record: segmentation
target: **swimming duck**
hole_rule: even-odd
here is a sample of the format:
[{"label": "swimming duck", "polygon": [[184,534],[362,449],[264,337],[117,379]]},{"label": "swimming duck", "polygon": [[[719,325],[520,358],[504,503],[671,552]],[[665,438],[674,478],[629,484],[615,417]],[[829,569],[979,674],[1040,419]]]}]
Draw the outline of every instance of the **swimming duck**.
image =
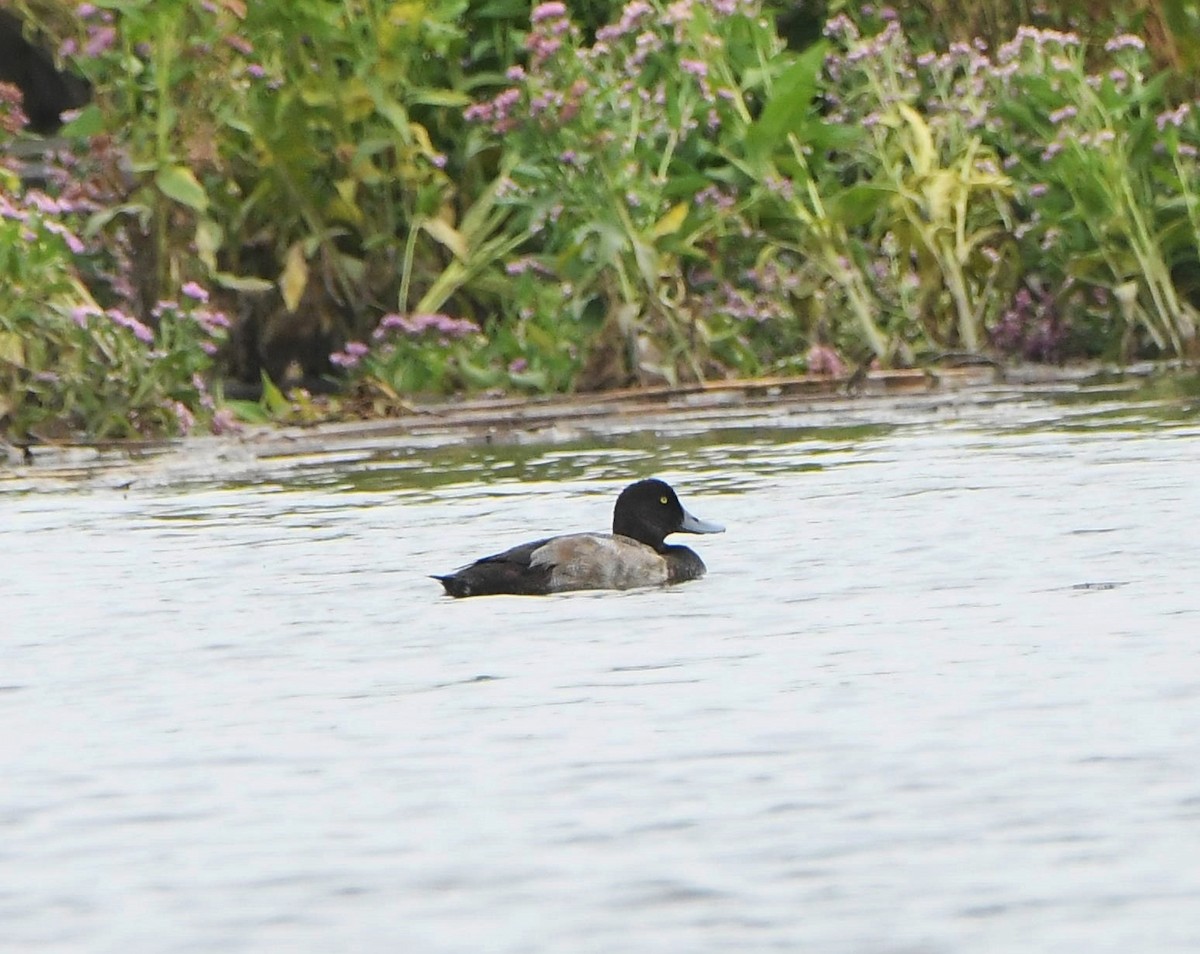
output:
[{"label": "swimming duck", "polygon": [[700,578],[707,569],[699,556],[686,546],[666,545],[663,538],[675,532],[702,534],[723,532],[724,527],[695,518],[684,509],[672,487],[659,479],[641,480],[625,488],[615,503],[612,533],[579,533],[540,539],[479,560],[445,575],[435,575],[451,597],[506,594],[537,595],[584,589],[627,589],[636,587],[679,583]]}]

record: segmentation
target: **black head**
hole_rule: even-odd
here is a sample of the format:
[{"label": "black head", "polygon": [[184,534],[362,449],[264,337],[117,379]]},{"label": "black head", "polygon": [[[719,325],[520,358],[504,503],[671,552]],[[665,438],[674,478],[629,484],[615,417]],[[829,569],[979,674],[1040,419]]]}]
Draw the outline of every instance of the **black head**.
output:
[{"label": "black head", "polygon": [[657,550],[662,550],[665,537],[674,532],[704,533],[721,533],[725,529],[719,525],[700,520],[687,512],[670,486],[661,480],[649,479],[637,482],[625,488],[619,496],[614,509],[613,532],[639,541]]}]

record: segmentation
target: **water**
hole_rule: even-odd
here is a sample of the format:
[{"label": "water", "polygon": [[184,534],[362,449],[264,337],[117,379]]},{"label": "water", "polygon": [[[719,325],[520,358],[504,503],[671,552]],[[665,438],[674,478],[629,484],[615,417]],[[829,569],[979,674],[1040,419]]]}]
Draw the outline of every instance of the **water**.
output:
[{"label": "water", "polygon": [[[1016,399],[862,403],[736,419],[723,430],[684,422],[547,444],[416,446],[382,438],[270,458],[219,442],[153,461],[12,472],[0,484],[0,765],[0,950],[89,952],[383,951],[468,952],[1192,952],[1200,949],[1200,538],[1195,531],[1200,428],[1195,403]],[[641,592],[449,601],[426,575],[546,531],[602,528],[623,483],[654,472],[671,480],[692,512],[730,527],[724,536],[694,538],[711,575],[686,587]]]}]

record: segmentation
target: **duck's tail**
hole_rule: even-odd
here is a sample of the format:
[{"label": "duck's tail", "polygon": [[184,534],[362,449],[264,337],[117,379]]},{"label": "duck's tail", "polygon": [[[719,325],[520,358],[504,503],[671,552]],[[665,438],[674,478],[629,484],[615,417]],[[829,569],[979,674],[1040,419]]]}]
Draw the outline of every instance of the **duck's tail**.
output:
[{"label": "duck's tail", "polygon": [[443,585],[446,594],[458,598],[464,597],[470,595],[469,587],[467,583],[453,574],[443,575],[432,575],[431,573],[430,578],[437,580]]}]

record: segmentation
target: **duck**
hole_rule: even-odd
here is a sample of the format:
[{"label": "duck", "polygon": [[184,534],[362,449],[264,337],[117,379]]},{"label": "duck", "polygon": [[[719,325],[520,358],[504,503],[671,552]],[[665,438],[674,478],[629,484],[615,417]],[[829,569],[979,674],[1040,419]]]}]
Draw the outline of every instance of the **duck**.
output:
[{"label": "duck", "polygon": [[698,554],[686,546],[665,544],[665,538],[672,533],[708,534],[725,532],[723,526],[696,518],[683,507],[671,486],[659,479],[643,479],[627,486],[619,495],[614,506],[612,533],[574,533],[539,539],[472,562],[448,574],[431,576],[442,584],[447,595],[457,598],[488,595],[543,595],[580,590],[618,590],[683,583],[703,577],[707,569]]}]

